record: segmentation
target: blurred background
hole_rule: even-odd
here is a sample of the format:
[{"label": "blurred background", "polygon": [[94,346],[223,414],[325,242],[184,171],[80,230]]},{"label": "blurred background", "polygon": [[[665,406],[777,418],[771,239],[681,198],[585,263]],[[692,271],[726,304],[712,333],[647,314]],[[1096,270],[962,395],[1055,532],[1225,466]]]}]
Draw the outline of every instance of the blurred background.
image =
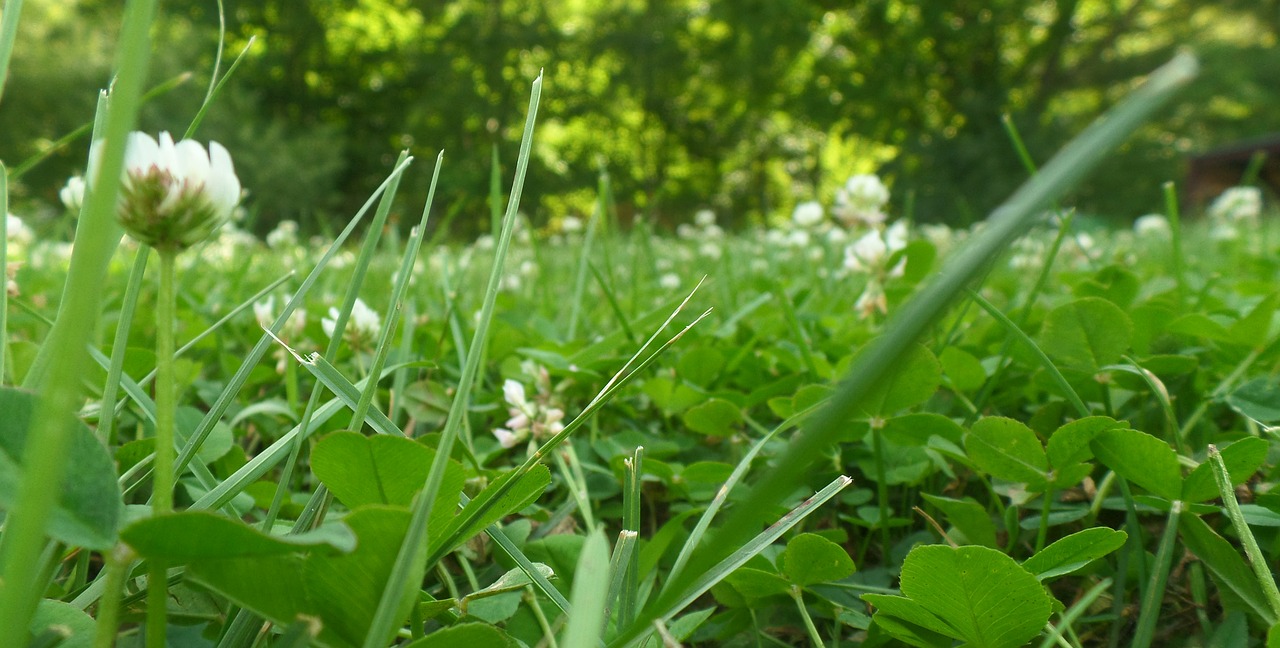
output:
[{"label": "blurred background", "polygon": [[[1280,0],[864,0],[225,0],[225,68],[254,36],[256,40],[195,136],[225,143],[248,192],[249,226],[260,233],[289,218],[315,233],[349,217],[388,172],[399,150],[410,148],[419,167],[401,189],[406,205],[422,205],[435,152],[446,150],[437,203],[460,237],[487,230],[490,171],[495,147],[508,189],[533,78],[545,69],[545,83],[523,208],[536,225],[590,212],[600,168],[607,169],[621,218],[643,216],[669,227],[708,207],[729,227],[787,217],[798,201],[829,201],[852,173],[878,172],[894,191],[892,210],[918,220],[962,225],[981,217],[1027,176],[1001,122],[1007,113],[1040,163],[1181,47],[1193,49],[1203,60],[1202,78],[1092,176],[1070,200],[1081,212],[1122,223],[1161,207],[1160,184],[1185,179],[1190,156],[1280,132]],[[27,0],[0,116],[0,159],[11,168],[52,149],[56,141],[91,119],[98,89],[106,86],[123,2],[103,0]],[[152,67],[153,86],[189,71],[190,80],[146,104],[141,129],[182,133],[205,95],[218,43],[219,11],[214,0],[171,0],[163,3]],[[58,213],[57,193],[70,175],[83,171],[87,135],[59,149],[20,177],[12,211]]]}]

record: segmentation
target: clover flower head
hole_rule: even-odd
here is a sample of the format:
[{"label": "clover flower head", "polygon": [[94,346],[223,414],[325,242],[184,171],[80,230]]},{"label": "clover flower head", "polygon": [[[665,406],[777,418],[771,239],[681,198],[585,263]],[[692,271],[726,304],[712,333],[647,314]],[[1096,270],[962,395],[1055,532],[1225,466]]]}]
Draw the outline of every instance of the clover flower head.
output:
[{"label": "clover flower head", "polygon": [[218,142],[210,142],[207,148],[193,140],[185,140],[175,143],[169,133],[162,132],[158,140],[145,133],[132,132],[127,143],[123,184],[117,216],[126,230],[137,240],[157,248],[180,250],[204,240],[230,219],[240,199],[241,186],[228,153]]},{"label": "clover flower head", "polygon": [[873,278],[866,285],[863,292],[855,303],[855,309],[862,320],[872,316],[876,313],[887,314],[887,298],[883,288],[879,281]]},{"label": "clover flower head", "polygon": [[277,224],[276,228],[266,235],[265,241],[268,246],[273,249],[288,249],[297,245],[298,240],[297,236],[299,227],[297,222],[292,220],[282,220]]},{"label": "clover flower head", "polygon": [[1261,213],[1262,205],[1262,194],[1260,188],[1247,186],[1239,186],[1227,189],[1215,199],[1208,209],[1208,213],[1211,218],[1218,221],[1235,222],[1256,222]]},{"label": "clover flower head", "polygon": [[560,231],[569,234],[579,233],[585,228],[582,219],[571,215],[567,215],[562,218],[560,222]]},{"label": "clover flower head", "polygon": [[837,191],[836,200],[836,213],[848,226],[861,222],[872,226],[884,223],[886,216],[882,209],[889,199],[890,193],[879,177],[873,174],[859,174],[849,178],[844,186]]},{"label": "clover flower head", "polygon": [[694,214],[694,224],[700,227],[704,228],[716,224],[716,216],[713,210],[707,209],[701,209]]},{"label": "clover flower head", "polygon": [[78,175],[70,177],[65,185],[59,192],[59,197],[61,201],[68,210],[74,213],[78,213],[82,207],[86,186],[85,179]]},{"label": "clover flower head", "polygon": [[815,226],[822,222],[824,215],[824,211],[821,203],[814,201],[809,201],[798,204],[794,209],[792,215],[792,220],[797,226],[806,228]]},{"label": "clover flower head", "polygon": [[509,449],[530,438],[539,439],[555,435],[563,430],[564,411],[552,404],[553,396],[550,384],[550,376],[546,369],[531,363],[522,363],[522,372],[533,376],[537,392],[534,398],[530,398],[523,383],[514,379],[506,379],[503,384],[503,399],[508,405],[509,417],[504,426],[494,429],[493,433],[503,448]]},{"label": "clover flower head", "polygon": [[680,288],[681,282],[679,275],[673,272],[669,272],[662,275],[659,279],[659,286],[667,290],[674,290]]},{"label": "clover flower head", "polygon": [[[371,347],[381,331],[381,319],[379,314],[367,306],[361,299],[357,298],[353,305],[344,338],[353,346],[359,349]],[[321,323],[322,328],[327,336],[332,338],[335,332],[339,311],[336,307],[330,307],[328,318],[322,318]]]},{"label": "clover flower head", "polygon": [[6,214],[6,239],[8,243],[12,245],[25,246],[30,245],[34,240],[34,234],[21,218],[12,214]]},{"label": "clover flower head", "polygon": [[871,275],[878,278],[898,277],[903,274],[905,267],[905,259],[901,259],[891,268],[887,266],[889,259],[896,253],[906,247],[908,234],[906,222],[899,221],[883,231],[872,229],[845,248],[844,268],[850,271]]},{"label": "clover flower head", "polygon": [[1164,215],[1154,213],[1141,216],[1134,221],[1133,228],[1134,234],[1141,236],[1148,236],[1160,238],[1169,238],[1171,235],[1171,227],[1169,221]]}]

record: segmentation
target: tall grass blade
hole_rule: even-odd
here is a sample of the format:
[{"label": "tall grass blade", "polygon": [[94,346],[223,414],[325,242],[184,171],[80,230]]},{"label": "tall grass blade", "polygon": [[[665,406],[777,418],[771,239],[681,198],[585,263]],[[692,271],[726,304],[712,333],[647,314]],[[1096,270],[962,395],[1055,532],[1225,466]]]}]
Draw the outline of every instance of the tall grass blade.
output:
[{"label": "tall grass blade", "polygon": [[0,98],[4,97],[3,92],[8,69],[17,36],[17,28],[23,4],[22,0],[6,0],[3,7],[3,12],[0,16]]},{"label": "tall grass blade", "polygon": [[[5,522],[5,532],[0,540],[0,565],[6,587],[0,593],[0,628],[27,629],[37,601],[44,589],[36,578],[46,525],[63,477],[72,416],[82,391],[80,379],[87,371],[89,360],[85,347],[98,321],[101,293],[99,283],[121,234],[114,218],[119,181],[123,168],[126,137],[136,120],[142,86],[147,71],[150,48],[150,29],[156,10],[155,0],[132,0],[126,4],[117,63],[118,76],[106,117],[106,136],[96,177],[86,192],[84,214],[80,220],[62,302],[55,323],[27,377],[27,387],[39,387],[42,403],[31,425],[29,438],[38,441],[28,444],[23,457],[26,474]],[[6,11],[5,19],[17,20],[17,11]],[[21,633],[15,644],[20,648],[27,642]]]},{"label": "tall grass blade", "polygon": [[571,595],[574,613],[570,615],[562,643],[565,648],[598,648],[604,632],[606,599],[608,580],[595,576],[608,570],[609,557],[607,540],[601,530],[596,530],[588,535],[579,555]]},{"label": "tall grass blade", "polygon": [[390,639],[408,611],[403,602],[413,600],[411,596],[427,567],[425,551],[427,527],[433,503],[440,489],[446,466],[463,423],[470,400],[470,392],[475,381],[500,285],[506,253],[510,245],[526,173],[542,85],[541,75],[533,82],[527,118],[522,138],[515,176],[479,320],[448,418],[441,436],[436,456],[421,496],[415,501],[409,526],[364,641],[364,648],[382,648]]},{"label": "tall grass blade", "polygon": [[[1155,72],[1129,96],[1060,151],[1038,174],[1029,180],[987,218],[987,227],[953,255],[939,274],[904,305],[885,327],[886,333],[871,343],[838,385],[828,404],[808,419],[775,466],[732,513],[704,556],[690,562],[690,568],[681,579],[688,580],[719,562],[721,556],[746,540],[761,521],[761,514],[791,491],[809,466],[834,441],[836,430],[856,411],[865,395],[885,378],[923,334],[940,319],[964,288],[981,277],[990,260],[1026,231],[1043,206],[1063,195],[1109,152],[1195,76],[1198,64],[1191,54],[1181,54]],[[623,636],[635,636],[658,616],[646,611]],[[664,595],[651,604],[652,610],[668,610],[674,601]],[[684,590],[684,581],[672,589]]]}]

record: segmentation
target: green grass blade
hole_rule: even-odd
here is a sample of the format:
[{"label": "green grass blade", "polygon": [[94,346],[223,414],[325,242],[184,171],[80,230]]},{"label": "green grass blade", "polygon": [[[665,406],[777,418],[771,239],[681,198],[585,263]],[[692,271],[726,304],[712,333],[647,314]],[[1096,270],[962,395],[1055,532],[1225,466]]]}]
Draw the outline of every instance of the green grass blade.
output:
[{"label": "green grass blade", "polygon": [[8,69],[17,36],[17,29],[23,3],[22,0],[5,0],[3,12],[0,16],[0,97],[3,97],[3,92]]},{"label": "green grass blade", "polygon": [[424,571],[430,565],[425,562],[426,533],[432,506],[443,480],[446,465],[463,424],[470,401],[470,392],[475,381],[500,285],[506,253],[510,245],[526,173],[542,85],[541,74],[532,84],[531,96],[513,184],[479,320],[448,418],[441,436],[436,456],[422,494],[415,502],[409,527],[365,638],[363,648],[383,648],[393,635],[405,609],[402,603],[416,589]]},{"label": "green grass blade", "polygon": [[[644,448],[640,446],[635,449],[632,457],[625,459],[625,480],[623,494],[623,527],[625,531],[638,532],[641,522],[641,502]],[[639,571],[638,554],[632,554],[629,560],[621,566],[623,570],[619,607],[618,611],[619,627],[624,627],[632,623],[638,611],[639,603]]]},{"label": "green grass blade", "polygon": [[599,285],[622,331],[628,340],[634,344],[637,340],[634,332],[619,302],[616,297],[615,292],[602,274],[594,264],[588,263],[588,267]]},{"label": "green grass blade", "polygon": [[[38,386],[42,402],[30,427],[30,439],[40,441],[28,444],[23,454],[26,474],[5,522],[5,532],[0,540],[0,563],[6,587],[0,593],[0,628],[27,628],[43,588],[38,582],[39,557],[44,543],[45,528],[64,477],[65,457],[70,440],[71,417],[83,392],[80,379],[88,370],[89,358],[85,350],[100,315],[100,282],[122,232],[113,217],[124,160],[126,137],[136,121],[142,85],[147,71],[150,48],[150,29],[156,10],[155,0],[133,0],[126,4],[117,63],[118,78],[106,117],[106,135],[97,178],[86,191],[84,214],[79,223],[65,289],[56,322],[27,377],[28,386]],[[16,11],[6,12],[5,19],[17,20]],[[27,643],[20,638],[16,646]]]},{"label": "green grass blade", "polygon": [[[8,178],[7,171],[4,165],[0,162],[0,272],[7,272],[7,258],[8,236],[7,226],[8,202]],[[8,327],[7,323],[8,301],[8,291],[6,285],[0,291],[0,385],[5,384],[6,351],[8,344]],[[3,85],[3,77],[0,77],[0,85]],[[0,74],[4,73],[4,69],[0,67]]]},{"label": "green grass blade", "polygon": [[[988,218],[986,228],[953,254],[938,275],[909,300],[885,326],[886,333],[871,343],[838,386],[828,405],[809,418],[776,464],[729,517],[704,557],[692,561],[683,579],[689,579],[719,562],[721,556],[750,536],[761,520],[761,514],[792,490],[811,462],[818,458],[837,436],[833,433],[847,421],[873,387],[886,378],[923,334],[941,318],[964,288],[981,276],[992,258],[1025,232],[1044,206],[1063,195],[1118,144],[1196,75],[1197,63],[1191,54],[1181,54],[1151,75],[1144,84],[1065,147]],[[631,637],[648,628],[655,615],[646,612],[622,635]],[[669,609],[673,601],[662,596],[651,605],[655,610]],[[684,582],[672,589],[683,590]]]},{"label": "green grass blade", "polygon": [[1048,357],[1031,338],[997,308],[975,291],[968,290],[969,297],[1002,325],[1011,336],[1024,344],[1036,357],[1049,375],[1062,391],[1062,395],[1068,400],[1077,411],[1079,416],[1086,417],[1090,415],[1089,409],[1067,380]]},{"label": "green grass blade", "polygon": [[1280,593],[1271,570],[1269,562],[1262,552],[1254,535],[1247,523],[1237,500],[1231,478],[1220,453],[1214,444],[1209,444],[1208,449],[1208,456],[1214,467],[1214,476],[1228,516],[1240,540],[1249,563],[1272,611],[1276,616],[1280,618]]},{"label": "green grass blade", "polygon": [[[208,411],[177,458],[175,469],[180,473],[191,460],[209,434],[225,412],[271,344],[272,336],[265,331]],[[295,309],[301,305],[303,300],[320,275],[373,203],[404,170],[408,163],[407,159],[396,167],[364,204],[330,246],[282,309],[270,328],[271,333],[279,332]]]},{"label": "green grass blade", "polygon": [[137,252],[119,312],[110,361],[107,372],[99,413],[98,435],[101,440],[110,447],[114,444],[115,429],[114,425],[119,386],[123,368],[129,333],[151,248],[142,244]]},{"label": "green grass blade", "polygon": [[[724,559],[694,579],[667,603],[662,603],[668,597],[659,597],[652,618],[665,623],[709,590],[713,586],[770,545],[798,523],[853,482],[845,476],[840,476]],[[639,622],[629,627],[625,632],[609,644],[610,648],[618,648],[635,645],[640,642],[651,624],[652,619],[640,627]]]},{"label": "green grass blade", "polygon": [[1166,526],[1157,551],[1153,567],[1154,571],[1149,575],[1149,582],[1143,596],[1134,637],[1131,648],[1146,648],[1151,645],[1159,618],[1176,542],[1179,518],[1182,512],[1183,502],[1174,501],[1166,522]]},{"label": "green grass blade", "polygon": [[[623,593],[627,576],[638,554],[634,551],[637,545],[638,531],[624,530],[619,533],[610,562],[608,574],[609,587],[606,597],[606,606],[604,614],[606,620],[610,615],[613,607]],[[632,594],[633,599],[639,596],[637,591]]]},{"label": "green grass blade", "polygon": [[[495,523],[486,529],[486,533],[522,570],[531,580],[536,588],[557,606],[565,614],[569,614],[571,607],[570,603],[536,568],[530,560],[505,534]],[[469,500],[463,495],[460,507],[465,505]]]},{"label": "green grass blade", "polygon": [[598,200],[587,225],[585,234],[579,252],[578,268],[576,273],[569,315],[569,324],[566,340],[575,340],[579,322],[582,315],[582,305],[585,294],[587,275],[591,252],[602,215],[601,210],[601,202]]},{"label": "green grass blade", "polygon": [[609,561],[608,545],[602,531],[598,530],[588,535],[579,557],[571,594],[574,613],[569,616],[567,627],[561,645],[565,648],[597,648],[603,636],[605,624],[605,612],[608,583],[606,579],[595,577],[607,570]]},{"label": "green grass blade", "polygon": [[[406,249],[398,271],[380,338],[370,369],[370,375],[380,375],[391,346],[391,338],[397,323],[406,291],[412,277],[414,264],[417,260],[437,186],[443,155],[443,150],[437,158],[427,199],[423,209],[419,225],[415,228],[409,244]],[[365,419],[377,389],[377,381],[370,381],[353,411],[353,426],[359,426]],[[394,427],[394,422],[386,421]]]}]

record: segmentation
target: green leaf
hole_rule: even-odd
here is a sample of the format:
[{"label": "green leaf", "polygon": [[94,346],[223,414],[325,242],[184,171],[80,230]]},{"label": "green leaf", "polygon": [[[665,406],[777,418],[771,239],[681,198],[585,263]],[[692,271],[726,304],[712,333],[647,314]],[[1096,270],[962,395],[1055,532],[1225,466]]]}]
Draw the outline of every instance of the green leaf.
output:
[{"label": "green leaf", "polygon": [[[346,555],[324,555],[318,552],[302,555],[295,553],[282,555],[194,561],[187,566],[187,577],[274,622],[287,625],[303,614],[319,618],[324,626],[316,640],[321,646],[347,648],[363,643],[376,606],[381,596],[409,521],[409,512],[403,508],[368,505],[343,518],[357,538],[356,550]],[[405,618],[414,599],[408,597],[403,603]]]},{"label": "green leaf", "polygon": [[546,465],[538,464],[522,476],[517,477],[519,468],[503,474],[473,499],[469,501],[442,531],[429,537],[429,561],[432,565],[440,558],[504,517],[522,509],[538,499],[550,483],[550,474]]},{"label": "green leaf", "polygon": [[1050,436],[1046,446],[1047,456],[1051,465],[1057,468],[1064,468],[1093,458],[1089,445],[1093,438],[1103,430],[1127,427],[1127,425],[1105,416],[1092,416],[1078,419],[1060,427]]},{"label": "green leaf", "polygon": [[783,573],[792,583],[805,587],[815,584],[837,581],[847,577],[855,571],[854,562],[843,548],[822,536],[810,533],[803,533],[789,540],[783,555]]},{"label": "green leaf", "polygon": [[987,377],[986,372],[981,363],[975,356],[954,346],[948,346],[939,354],[938,358],[944,372],[955,389],[961,391],[973,391],[981,388]]},{"label": "green leaf", "polygon": [[1090,562],[1120,548],[1125,542],[1128,535],[1124,532],[1102,527],[1094,527],[1069,535],[1051,544],[1023,562],[1022,567],[1035,575],[1041,581],[1076,571]]},{"label": "green leaf", "polygon": [[965,432],[962,426],[946,416],[929,412],[919,412],[895,417],[887,420],[882,432],[885,438],[899,444],[908,445],[926,445],[931,437],[940,437],[957,445],[961,444]]},{"label": "green leaf", "polygon": [[1263,298],[1252,310],[1229,327],[1228,332],[1232,339],[1249,347],[1269,339],[1275,312],[1277,308],[1277,297],[1274,293]]},{"label": "green leaf", "polygon": [[922,493],[922,497],[945,514],[947,519],[965,538],[954,540],[960,544],[973,544],[995,548],[997,544],[996,529],[989,512],[973,498],[966,497],[962,500]]},{"label": "green leaf", "polygon": [[[423,487],[435,457],[435,450],[408,438],[389,435],[366,436],[353,432],[343,431],[328,435],[318,443],[312,452],[312,470],[331,492],[351,510],[369,504],[383,504],[408,507]],[[451,459],[433,507],[429,528],[438,532],[454,517],[465,480],[464,468]]]},{"label": "green leaf", "polygon": [[1041,334],[1041,348],[1056,362],[1062,365],[1094,372],[1102,366],[1116,362],[1129,347],[1132,334],[1132,324],[1124,311],[1107,300],[1095,297],[1086,297],[1053,309],[1047,316]]},{"label": "green leaf", "polygon": [[682,419],[687,427],[693,431],[712,436],[728,436],[735,432],[738,426],[743,420],[739,407],[728,401],[717,398],[710,398],[704,402],[687,410],[683,415]]},{"label": "green leaf", "polygon": [[68,632],[67,638],[57,644],[58,648],[91,648],[94,644],[96,625],[93,618],[80,609],[62,601],[43,599],[38,603],[30,625],[31,632],[37,636],[55,627]]},{"label": "green leaf", "polygon": [[1024,483],[1037,490],[1043,489],[1046,484],[1048,465],[1044,449],[1034,431],[1022,423],[1012,419],[1000,417],[986,417],[975,422],[965,440],[966,452],[975,465],[989,475],[1010,481]]},{"label": "green leaf", "polygon": [[719,373],[725,362],[724,356],[717,350],[709,346],[695,347],[684,353],[677,366],[677,374],[686,381],[704,387],[709,386]]},{"label": "green leaf", "polygon": [[[68,415],[65,422],[72,428],[63,462],[64,477],[55,507],[50,513],[47,532],[50,537],[66,544],[94,550],[107,550],[115,544],[119,526],[123,503],[112,458],[86,425]],[[10,388],[0,388],[0,505],[6,509],[12,506],[25,476],[23,462],[28,430],[39,402],[35,394]]]},{"label": "green leaf", "polygon": [[[1246,437],[1220,448],[1220,454],[1227,469],[1233,486],[1245,483],[1265,462],[1271,445],[1266,440],[1256,437]],[[1212,463],[1206,460],[1188,474],[1183,485],[1182,500],[1188,502],[1198,502],[1217,498],[1220,494],[1215,480]]]},{"label": "green leaf", "polygon": [[1166,442],[1142,432],[1129,429],[1112,429],[1099,432],[1089,444],[1096,458],[1119,475],[1155,494],[1170,500],[1180,499],[1182,492],[1182,479],[1180,465],[1175,452]]},{"label": "green leaf", "polygon": [[942,369],[937,359],[928,349],[916,343],[906,351],[904,356],[887,377],[870,390],[865,399],[861,401],[862,408],[867,416],[885,417],[923,403],[933,396],[941,383]]},{"label": "green leaf", "polygon": [[498,648],[512,648],[516,645],[507,634],[496,627],[486,623],[463,623],[435,631],[426,637],[419,639],[408,644],[403,648],[475,648],[479,646]]},{"label": "green leaf", "polygon": [[345,525],[328,525],[314,531],[293,535],[277,536],[264,534],[240,521],[206,511],[185,511],[143,518],[126,527],[121,533],[121,540],[145,558],[158,558],[177,564],[211,560],[281,555],[315,549],[329,549],[326,553],[349,552],[355,549],[356,538]]},{"label": "green leaf", "polygon": [[1268,625],[1276,624],[1277,617],[1268,604],[1266,596],[1254,573],[1241,556],[1237,549],[1215,532],[1196,515],[1181,515],[1178,523],[1184,545],[1201,560],[1209,571],[1221,595],[1224,608],[1248,612]]},{"label": "green leaf", "polygon": [[902,567],[901,591],[954,629],[957,637],[973,645],[988,648],[1014,648],[1022,646],[1040,633],[1051,613],[1051,599],[1037,578],[1004,553],[987,547],[971,546],[955,548],[937,545],[915,547],[908,555]]},{"label": "green leaf", "polygon": [[[205,439],[196,455],[197,459],[206,464],[216,461],[229,451],[234,443],[234,436],[230,427],[224,423],[218,421]],[[175,414],[176,436],[181,445],[185,446],[202,421],[204,413],[196,408],[183,406],[178,408]]]},{"label": "green leaf", "polygon": [[953,629],[914,600],[904,597],[879,594],[865,594],[860,598],[876,607],[874,621],[890,635],[906,643],[923,648],[948,648],[954,644],[954,640],[960,638]]},{"label": "green leaf", "polygon": [[1240,414],[1259,423],[1269,425],[1280,422],[1280,382],[1271,377],[1260,377],[1251,380],[1239,386],[1226,396],[1226,402]]},{"label": "green leaf", "polygon": [[790,585],[785,578],[773,572],[751,567],[741,567],[725,577],[724,582],[729,585],[742,596],[749,605],[767,597],[783,595],[789,591]]}]

